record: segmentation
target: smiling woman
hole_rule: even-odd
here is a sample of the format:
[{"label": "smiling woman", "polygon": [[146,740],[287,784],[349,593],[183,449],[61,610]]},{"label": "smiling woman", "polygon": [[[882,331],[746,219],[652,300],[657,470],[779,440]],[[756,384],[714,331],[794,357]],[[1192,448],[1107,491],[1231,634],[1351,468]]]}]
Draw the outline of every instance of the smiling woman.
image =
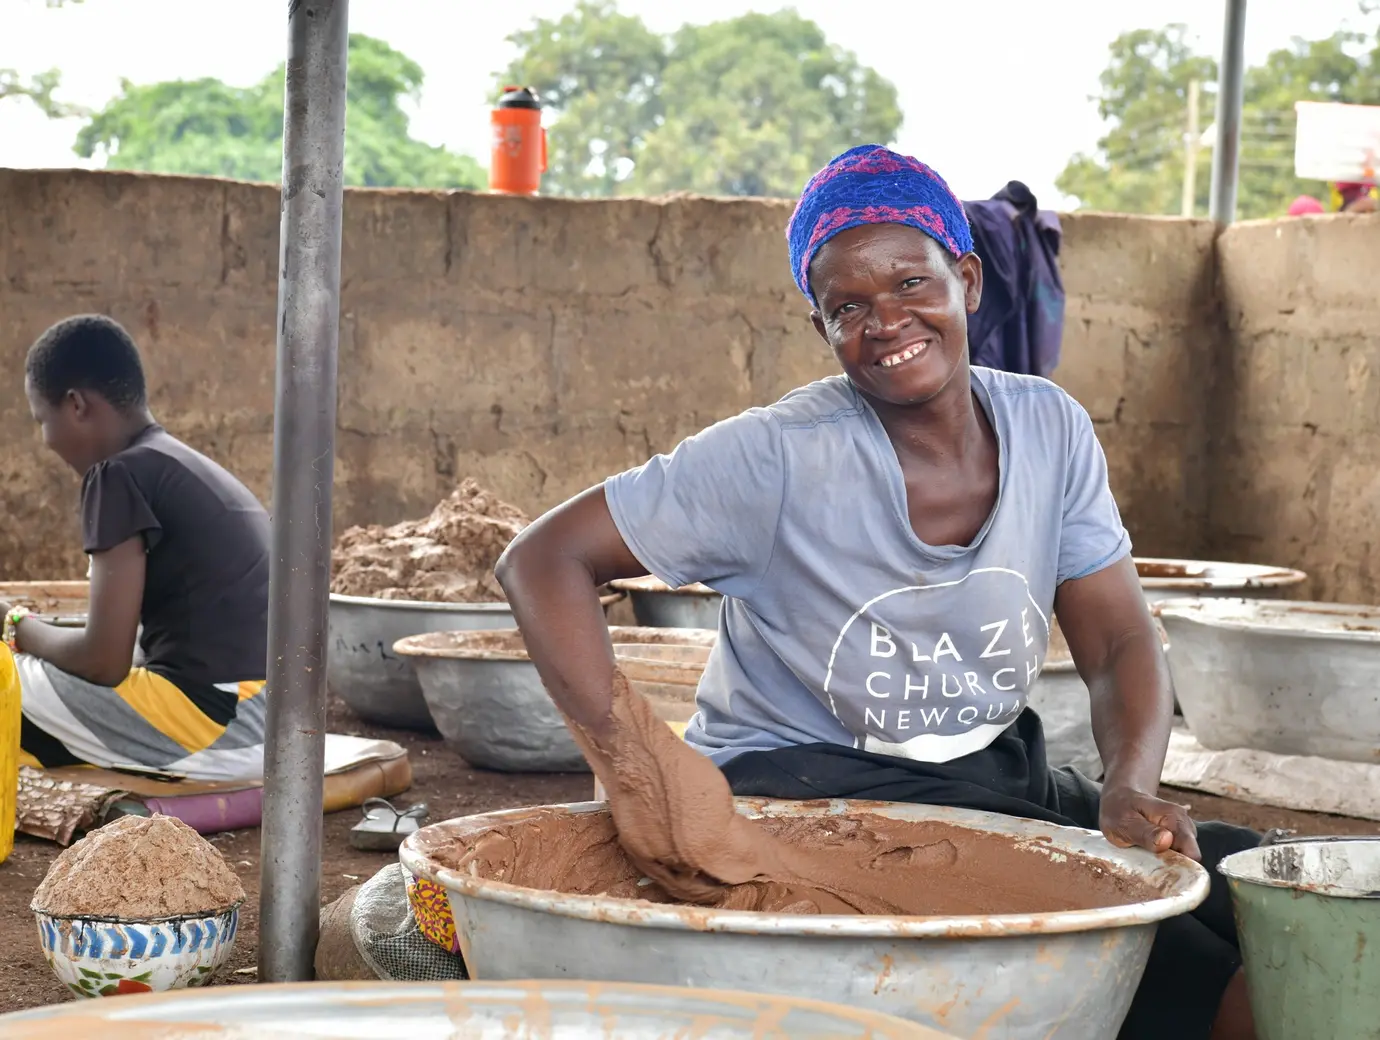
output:
[{"label": "smiling woman", "polygon": [[[841,154],[807,183],[788,229],[791,270],[843,372],[708,428],[638,468],[612,477],[536,521],[511,544],[498,570],[532,658],[557,703],[599,741],[611,734],[614,663],[595,589],[605,581],[651,573],[673,587],[700,582],[724,594],[718,640],[705,668],[684,742],[716,764],[736,794],[791,799],[849,797],[948,805],[1099,829],[1116,844],[1199,856],[1210,868],[1226,854],[1259,844],[1258,834],[1218,824],[1194,825],[1183,808],[1156,797],[1174,703],[1169,678],[1108,481],[1105,459],[1086,411],[1048,380],[969,366],[967,320],[982,298],[982,270],[961,205],[938,174],[915,159],[866,145]],[[1228,894],[1215,874],[1213,895],[1194,915],[1164,922],[1121,1037],[1200,1037],[1251,1036]],[[1073,770],[1048,768],[1041,721],[1026,702],[1046,656],[1054,612],[1092,697],[1094,732],[1107,773],[1101,788]],[[657,818],[695,818],[689,795]]]}]

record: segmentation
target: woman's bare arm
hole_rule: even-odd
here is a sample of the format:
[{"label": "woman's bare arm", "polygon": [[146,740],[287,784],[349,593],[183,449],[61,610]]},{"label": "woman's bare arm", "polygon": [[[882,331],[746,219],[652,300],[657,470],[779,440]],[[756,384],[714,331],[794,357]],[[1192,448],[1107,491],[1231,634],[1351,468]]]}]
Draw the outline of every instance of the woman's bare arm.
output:
[{"label": "woman's bare arm", "polygon": [[129,674],[140,619],[146,574],[146,554],[143,536],[138,535],[92,557],[90,605],[86,627],[81,629],[59,628],[31,619],[23,620],[16,633],[20,650],[49,662],[59,669],[98,685],[112,687],[122,682]]},{"label": "woman's bare arm", "polygon": [[1169,738],[1173,712],[1173,690],[1162,645],[1145,601],[1134,562],[1130,556],[1090,576],[1064,582],[1056,592],[1055,611],[1076,665],[1090,692],[1094,736],[1106,769],[1101,802],[1101,829],[1112,842],[1163,852],[1170,847],[1195,858],[1199,855],[1194,825],[1183,807],[1158,798],[1158,787]]},{"label": "woman's bare arm", "polygon": [[614,657],[597,589],[611,580],[646,575],[646,569],[629,550],[615,524],[606,501],[602,484],[578,495],[540,518],[513,540],[497,564],[496,574],[520,627],[529,654],[554,702],[570,717],[597,737],[604,734],[609,723]]}]

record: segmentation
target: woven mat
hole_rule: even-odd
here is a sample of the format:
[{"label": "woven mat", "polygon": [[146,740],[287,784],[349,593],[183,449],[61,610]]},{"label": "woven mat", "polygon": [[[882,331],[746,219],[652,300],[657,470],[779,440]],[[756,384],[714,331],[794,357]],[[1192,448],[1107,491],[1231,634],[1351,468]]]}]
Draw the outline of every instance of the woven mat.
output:
[{"label": "woven mat", "polygon": [[109,805],[121,797],[121,793],[101,785],[56,778],[30,766],[24,766],[20,768],[16,807],[16,829],[20,832],[53,841],[65,846],[71,843],[74,834],[79,830],[87,830],[103,817]]},{"label": "woven mat", "polygon": [[[45,771],[24,765],[20,770],[16,807],[16,831],[68,846],[76,833],[98,827],[115,801],[167,800],[206,794],[229,794],[263,787],[260,780],[210,782],[129,773],[85,767],[66,767]],[[327,736],[324,805],[326,813],[359,806],[367,796],[392,797],[411,786],[411,769],[406,750],[396,743],[332,734]]]}]

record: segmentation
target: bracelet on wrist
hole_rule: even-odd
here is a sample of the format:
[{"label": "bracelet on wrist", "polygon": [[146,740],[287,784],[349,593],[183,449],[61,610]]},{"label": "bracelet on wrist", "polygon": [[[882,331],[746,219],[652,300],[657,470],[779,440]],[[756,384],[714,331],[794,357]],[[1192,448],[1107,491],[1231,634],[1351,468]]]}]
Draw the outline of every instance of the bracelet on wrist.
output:
[{"label": "bracelet on wrist", "polygon": [[31,615],[31,611],[25,607],[14,607],[5,616],[3,630],[3,638],[5,643],[14,654],[19,652],[17,642],[18,628],[23,619]]}]

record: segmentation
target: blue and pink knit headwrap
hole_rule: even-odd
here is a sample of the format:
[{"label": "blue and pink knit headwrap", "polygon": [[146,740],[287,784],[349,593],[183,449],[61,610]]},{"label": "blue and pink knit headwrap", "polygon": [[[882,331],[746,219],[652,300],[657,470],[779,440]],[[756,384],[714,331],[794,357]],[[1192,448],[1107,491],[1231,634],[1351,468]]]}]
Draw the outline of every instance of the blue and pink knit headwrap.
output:
[{"label": "blue and pink knit headwrap", "polygon": [[973,250],[970,228],[961,203],[937,173],[912,157],[901,155],[878,145],[862,145],[841,153],[807,182],[787,228],[791,270],[801,292],[814,304],[808,277],[809,265],[823,244],[843,230],[865,224],[894,223],[915,227],[932,237],[957,258]]}]

